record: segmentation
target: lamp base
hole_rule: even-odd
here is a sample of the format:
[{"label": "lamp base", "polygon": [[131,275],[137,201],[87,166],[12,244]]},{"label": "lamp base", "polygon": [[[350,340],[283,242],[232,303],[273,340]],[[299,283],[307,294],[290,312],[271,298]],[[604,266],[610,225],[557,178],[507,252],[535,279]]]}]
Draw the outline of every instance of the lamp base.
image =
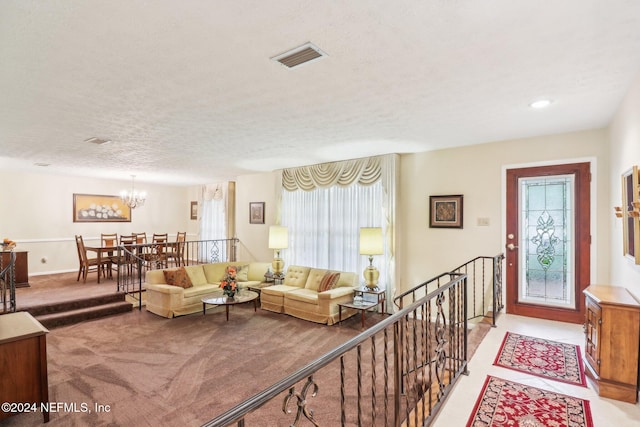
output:
[{"label": "lamp base", "polygon": [[370,265],[364,270],[363,275],[365,282],[366,287],[372,290],[378,289],[378,284],[379,272],[376,268]]},{"label": "lamp base", "polygon": [[274,275],[281,275],[283,271],[285,265],[284,260],[278,257],[273,259],[272,264],[273,271]]}]

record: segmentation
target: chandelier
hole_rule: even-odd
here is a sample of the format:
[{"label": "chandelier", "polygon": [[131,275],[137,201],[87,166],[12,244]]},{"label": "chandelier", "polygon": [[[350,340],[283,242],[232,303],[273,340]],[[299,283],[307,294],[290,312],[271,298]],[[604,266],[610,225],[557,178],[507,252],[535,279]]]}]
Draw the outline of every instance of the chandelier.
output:
[{"label": "chandelier", "polygon": [[144,205],[146,198],[146,192],[139,192],[135,191],[134,184],[135,175],[131,175],[132,179],[132,184],[130,192],[123,190],[120,195],[122,202],[132,209],[139,207]]}]

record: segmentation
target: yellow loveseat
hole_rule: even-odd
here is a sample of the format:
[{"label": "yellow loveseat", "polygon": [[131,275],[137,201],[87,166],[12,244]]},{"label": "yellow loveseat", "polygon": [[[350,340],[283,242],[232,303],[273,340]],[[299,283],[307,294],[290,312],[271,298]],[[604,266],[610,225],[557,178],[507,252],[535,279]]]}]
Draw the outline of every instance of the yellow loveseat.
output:
[{"label": "yellow loveseat", "polygon": [[[353,301],[354,290],[358,285],[358,276],[352,272],[337,272],[308,267],[296,266],[290,266],[287,270],[282,284],[263,288],[261,294],[261,309],[288,314],[306,320],[331,325],[337,322],[339,317],[339,311],[338,303]],[[327,273],[339,273],[339,277],[330,290],[318,292],[320,284]],[[353,315],[357,311],[349,309],[343,309],[343,319]]]},{"label": "yellow loveseat", "polygon": [[[267,262],[227,262],[207,264],[203,264],[159,270],[147,270],[146,275],[146,309],[155,314],[169,318],[194,313],[202,310],[202,297],[223,295],[219,283],[226,274],[227,267],[231,265],[238,267],[237,280],[238,286],[241,288],[260,283],[264,280],[264,276],[271,263]],[[185,288],[168,284],[167,283],[164,271],[175,272],[183,267],[192,286]]]}]

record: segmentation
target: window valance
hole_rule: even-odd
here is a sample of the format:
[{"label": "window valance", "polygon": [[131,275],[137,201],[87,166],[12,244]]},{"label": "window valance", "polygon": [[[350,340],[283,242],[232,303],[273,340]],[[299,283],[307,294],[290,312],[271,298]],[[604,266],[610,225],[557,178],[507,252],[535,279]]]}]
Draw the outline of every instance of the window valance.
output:
[{"label": "window valance", "polygon": [[289,191],[295,191],[299,189],[310,191],[316,188],[329,187],[336,185],[341,186],[348,186],[354,183],[358,183],[364,185],[369,185],[374,183],[380,179],[382,175],[382,156],[338,162],[320,164],[295,168],[284,169],[282,175],[282,183],[284,188]]}]

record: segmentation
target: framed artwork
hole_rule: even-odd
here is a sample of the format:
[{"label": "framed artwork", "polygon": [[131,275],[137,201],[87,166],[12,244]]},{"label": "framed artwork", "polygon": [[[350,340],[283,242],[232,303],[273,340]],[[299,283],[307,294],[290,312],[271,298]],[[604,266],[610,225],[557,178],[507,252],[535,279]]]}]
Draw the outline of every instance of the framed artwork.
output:
[{"label": "framed artwork", "polygon": [[265,202],[249,202],[250,216],[250,224],[265,224],[264,212],[265,206]]},{"label": "framed artwork", "polygon": [[430,196],[430,203],[429,224],[430,228],[463,228],[463,195],[447,195],[445,196]]},{"label": "framed artwork", "polygon": [[191,201],[190,204],[190,219],[193,220],[197,220],[198,206],[198,202],[196,201]]},{"label": "framed artwork", "polygon": [[73,222],[131,222],[131,208],[124,203],[119,196],[82,194],[73,194]]},{"label": "framed artwork", "polygon": [[638,166],[633,166],[631,169],[622,174],[622,205],[617,216],[623,218],[623,233],[624,255],[628,257],[637,264],[640,264],[640,176]]}]

